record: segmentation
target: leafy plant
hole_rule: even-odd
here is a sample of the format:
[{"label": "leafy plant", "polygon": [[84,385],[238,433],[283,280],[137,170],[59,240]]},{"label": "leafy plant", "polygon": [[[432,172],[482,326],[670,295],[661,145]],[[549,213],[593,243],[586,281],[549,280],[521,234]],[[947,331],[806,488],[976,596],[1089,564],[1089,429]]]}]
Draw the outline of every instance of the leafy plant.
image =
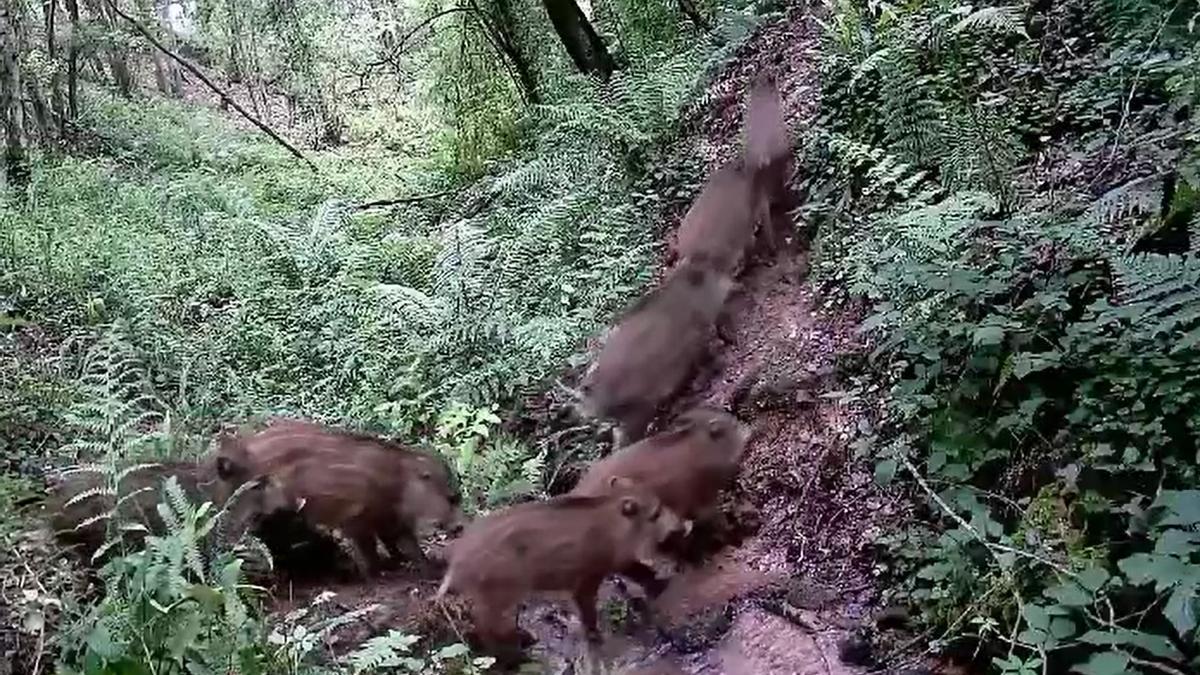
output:
[{"label": "leafy plant", "polygon": [[[1186,511],[1193,496],[1197,418],[1192,405],[1197,359],[1194,242],[1195,121],[1183,112],[1166,123],[1186,142],[1153,138],[1163,110],[1184,110],[1194,99],[1167,84],[1190,58],[1195,38],[1177,4],[1150,2],[1092,4],[1068,2],[978,8],[961,3],[836,3],[826,26],[826,128],[811,139],[825,164],[820,175],[845,191],[822,234],[817,273],[872,303],[873,311],[861,328],[872,340],[871,372],[891,382],[882,435],[863,440],[876,451],[878,481],[907,480],[933,515],[887,538],[898,599],[916,604],[942,633],[935,647],[965,646],[996,672],[1182,672],[1196,667],[1194,555]],[[1037,153],[1078,153],[1083,167],[1048,178],[1036,162]]]}]

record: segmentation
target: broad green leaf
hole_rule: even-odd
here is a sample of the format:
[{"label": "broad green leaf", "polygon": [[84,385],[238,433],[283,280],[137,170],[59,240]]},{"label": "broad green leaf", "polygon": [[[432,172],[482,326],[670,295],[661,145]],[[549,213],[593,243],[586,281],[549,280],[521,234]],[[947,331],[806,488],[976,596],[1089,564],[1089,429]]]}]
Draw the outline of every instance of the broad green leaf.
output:
[{"label": "broad green leaf", "polygon": [[1147,652],[1159,657],[1169,659],[1181,658],[1181,654],[1164,636],[1145,633],[1134,630],[1119,628],[1111,631],[1091,630],[1080,637],[1080,641],[1089,644],[1109,646],[1129,646],[1141,648]]},{"label": "broad green leaf", "polygon": [[984,325],[979,327],[974,331],[972,339],[974,344],[978,346],[992,346],[1001,344],[1005,336],[1005,332],[1003,327],[995,325]]},{"label": "broad green leaf", "polygon": [[1197,544],[1200,540],[1200,533],[1189,532],[1177,529],[1169,529],[1160,533],[1155,543],[1154,553],[1186,557],[1200,550]]},{"label": "broad green leaf", "polygon": [[1158,521],[1157,525],[1177,525],[1186,526],[1200,523],[1200,490],[1186,490],[1182,491],[1166,490],[1161,493],[1151,507],[1163,508],[1165,512]]},{"label": "broad green leaf", "polygon": [[876,464],[874,472],[874,480],[881,486],[886,486],[890,484],[894,478],[898,467],[898,462],[894,459],[884,459]]},{"label": "broad green leaf", "polygon": [[1094,596],[1074,581],[1068,580],[1066,582],[1050,588],[1045,591],[1045,595],[1050,598],[1055,600],[1061,604],[1070,607],[1084,607],[1090,605],[1094,600]]},{"label": "broad green leaf", "polygon": [[1123,571],[1131,584],[1141,585],[1154,581],[1156,589],[1160,592],[1177,583],[1190,572],[1189,566],[1178,558],[1171,556],[1153,554],[1137,553],[1118,562],[1118,567]]},{"label": "broad green leaf", "polygon": [[1032,604],[1026,604],[1022,609],[1022,615],[1029,628],[1042,631],[1048,631],[1050,624],[1050,616],[1045,607]]},{"label": "broad green leaf", "polygon": [[1086,675],[1121,675],[1127,673],[1130,659],[1127,654],[1117,651],[1111,651],[1093,654],[1086,663],[1073,666],[1071,670]]},{"label": "broad green leaf", "polygon": [[1174,589],[1163,609],[1164,614],[1175,628],[1180,637],[1187,639],[1197,625],[1197,600],[1196,586],[1189,584],[1181,584]]},{"label": "broad green leaf", "polygon": [[1101,567],[1091,567],[1081,572],[1076,575],[1076,582],[1084,588],[1094,593],[1100,590],[1111,577],[1110,573],[1105,569]]},{"label": "broad green leaf", "polygon": [[1044,647],[1051,639],[1050,634],[1040,629],[1029,628],[1019,632],[1016,639],[1019,643],[1033,647]]},{"label": "broad green leaf", "polygon": [[1050,624],[1050,633],[1056,640],[1062,640],[1076,635],[1077,627],[1072,619],[1064,617],[1055,617]]},{"label": "broad green leaf", "polygon": [[1030,374],[1057,366],[1061,360],[1061,355],[1057,352],[1047,352],[1043,353],[1023,353],[1013,356],[1013,372],[1019,380]]}]

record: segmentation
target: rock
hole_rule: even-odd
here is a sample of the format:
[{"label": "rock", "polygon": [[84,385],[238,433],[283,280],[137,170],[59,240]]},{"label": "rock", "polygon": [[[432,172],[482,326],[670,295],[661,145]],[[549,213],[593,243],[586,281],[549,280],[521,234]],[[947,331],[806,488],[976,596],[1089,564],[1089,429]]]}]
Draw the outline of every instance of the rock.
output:
[{"label": "rock", "polygon": [[844,664],[858,666],[869,666],[873,663],[872,646],[869,640],[860,633],[854,633],[841,640],[838,645],[839,660]]},{"label": "rock", "polygon": [[680,653],[692,653],[702,650],[719,640],[729,629],[732,624],[732,613],[728,604],[709,608],[688,617],[671,626],[660,629],[664,637]]},{"label": "rock", "polygon": [[908,609],[902,606],[891,606],[881,610],[875,614],[874,619],[875,624],[881,629],[898,629],[907,627],[911,619]]},{"label": "rock", "polygon": [[836,598],[836,591],[804,579],[796,579],[790,584],[785,598],[786,602],[799,609],[814,610],[820,610]]}]

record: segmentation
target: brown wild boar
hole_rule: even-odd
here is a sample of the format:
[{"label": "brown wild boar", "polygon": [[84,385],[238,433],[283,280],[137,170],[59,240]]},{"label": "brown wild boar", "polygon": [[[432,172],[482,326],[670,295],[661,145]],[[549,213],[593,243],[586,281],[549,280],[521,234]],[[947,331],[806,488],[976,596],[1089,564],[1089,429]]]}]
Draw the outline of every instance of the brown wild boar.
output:
[{"label": "brown wild boar", "polygon": [[750,433],[749,427],[731,414],[721,410],[701,407],[685,412],[668,430],[621,449],[593,463],[570,494],[593,496],[606,494],[613,477],[626,478],[647,488],[669,508],[685,519],[702,519],[710,515],[717,504],[720,493],[736,476]]},{"label": "brown wild boar", "polygon": [[752,171],[748,171],[741,158],[725,163],[709,177],[696,200],[686,213],[676,233],[673,252],[676,259],[701,265],[733,277],[740,268],[745,254],[753,242],[757,225],[767,214]]},{"label": "brown wild boar", "polygon": [[362,562],[359,570],[366,575],[379,564],[374,538],[380,538],[394,559],[407,558],[420,566],[428,563],[416,539],[434,528],[455,532],[462,527],[463,517],[456,481],[445,461],[433,453],[405,447],[374,437],[337,430],[306,422],[285,421],[249,437],[226,435],[220,437],[216,460],[219,474],[232,486],[255,476],[271,476],[310,525],[341,530],[356,546]]},{"label": "brown wild boar", "polygon": [[686,261],[675,269],[663,283],[632,306],[607,336],[593,363],[584,376],[580,389],[580,411],[587,416],[612,419],[618,423],[617,445],[621,446],[641,439],[660,405],[679,390],[708,351],[708,341],[733,283],[726,275]]},{"label": "brown wild boar", "polygon": [[792,146],[783,116],[782,101],[774,78],[767,72],[756,77],[747,99],[744,129],[744,147],[745,169],[753,178],[764,237],[772,251],[776,249],[773,209],[787,207],[787,184],[792,168]]},{"label": "brown wild boar", "polygon": [[175,461],[135,465],[126,468],[115,489],[111,488],[105,471],[83,468],[66,471],[53,483],[47,505],[50,525],[61,542],[78,550],[88,562],[105,543],[111,516],[115,516],[119,522],[140,524],[147,529],[130,528],[126,533],[132,544],[138,544],[146,532],[164,534],[165,527],[157,507],[164,500],[163,483],[173,476],[195,507],[208,500],[226,511],[221,517],[225,525],[225,533],[234,539],[251,530],[266,516],[287,506],[279,487],[268,480],[258,481],[237,493],[232,503],[226,503],[234,493],[219,481],[211,464]]},{"label": "brown wild boar", "polygon": [[651,565],[659,545],[682,527],[681,520],[649,492],[627,481],[617,481],[606,495],[591,497],[568,495],[513,506],[496,512],[471,524],[451,549],[448,568],[437,596],[450,592],[468,599],[476,632],[484,646],[493,651],[520,644],[516,620],[517,605],[530,594],[540,592],[570,592],[590,641],[598,640],[596,596],[602,580],[634,563]]},{"label": "brown wild boar", "polygon": [[[687,521],[711,521],[716,513],[720,493],[735,479],[751,430],[727,412],[710,408],[696,408],[681,415],[671,429],[619,450],[592,464],[571,493],[582,496],[606,495],[615,479],[627,479],[649,490],[668,508]],[[664,589],[651,570],[634,565],[621,573],[642,585],[650,596],[656,595]]]}]

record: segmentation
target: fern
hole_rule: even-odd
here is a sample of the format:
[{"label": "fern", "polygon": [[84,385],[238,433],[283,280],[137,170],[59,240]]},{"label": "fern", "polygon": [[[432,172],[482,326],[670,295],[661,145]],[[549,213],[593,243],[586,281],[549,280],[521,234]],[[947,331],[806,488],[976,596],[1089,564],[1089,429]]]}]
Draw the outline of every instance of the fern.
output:
[{"label": "fern", "polygon": [[386,634],[369,639],[349,655],[347,659],[355,674],[373,672],[383,668],[401,667],[404,663],[405,655],[410,654],[414,646],[421,638],[393,629]]},{"label": "fern", "polygon": [[1002,34],[1018,34],[1028,38],[1023,24],[1022,9],[1016,6],[981,7],[963,18],[951,29],[953,33],[959,34],[975,31],[987,31]]}]

